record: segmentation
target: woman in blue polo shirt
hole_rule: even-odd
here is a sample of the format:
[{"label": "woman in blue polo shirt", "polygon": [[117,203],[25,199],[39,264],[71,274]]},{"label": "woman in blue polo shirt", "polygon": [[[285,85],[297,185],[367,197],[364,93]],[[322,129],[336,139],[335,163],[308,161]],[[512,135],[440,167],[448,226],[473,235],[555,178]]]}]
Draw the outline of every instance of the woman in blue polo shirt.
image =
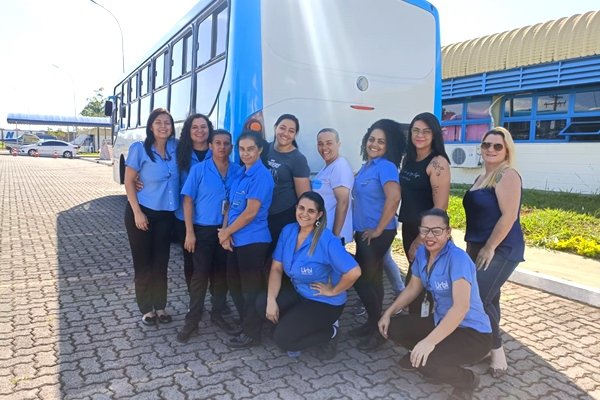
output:
[{"label": "woman in blue polo shirt", "polygon": [[[324,345],[321,355],[325,360],[335,357],[338,336],[336,322],[342,313],[347,296],[346,292],[360,276],[360,268],[352,256],[347,253],[340,240],[327,228],[327,217],[323,198],[316,192],[309,191],[301,195],[296,206],[296,222],[288,225],[283,228],[273,255],[273,260],[269,277],[268,292],[257,300],[257,311],[276,325],[273,336],[275,343],[287,352],[296,352],[315,345]],[[283,273],[290,278],[291,286],[288,280],[282,280]]]},{"label": "woman in blue polo shirt", "polygon": [[[198,163],[211,157],[211,151],[209,147],[209,138],[212,137],[214,129],[211,121],[204,114],[191,114],[184,122],[181,132],[176,152],[177,156],[177,163],[180,175],[180,187],[183,187],[191,168]],[[184,273],[186,284],[189,291],[193,270],[193,253],[186,250],[184,245],[186,228],[184,222],[183,195],[181,195],[179,208],[175,211],[175,222],[177,237],[181,244],[183,249]]]},{"label": "woman in blue polo shirt", "polygon": [[353,224],[355,232],[356,258],[363,273],[354,286],[367,311],[368,319],[365,324],[350,331],[350,336],[361,337],[358,348],[362,350],[372,350],[383,344],[384,340],[377,332],[377,322],[381,316],[384,293],[382,277],[384,256],[390,247],[396,234],[397,224],[395,215],[400,199],[400,192],[398,168],[405,146],[406,141],[399,122],[387,119],[383,119],[376,122],[369,128],[362,141],[361,154],[366,162],[357,173],[353,189]]},{"label": "woman in blue polo shirt", "polygon": [[[204,309],[204,302],[210,277],[226,279],[226,251],[218,242],[218,229],[222,226],[229,192],[233,181],[238,177],[242,169],[239,165],[230,163],[229,158],[232,149],[231,134],[227,131],[219,129],[212,134],[210,141],[210,148],[212,152],[212,157],[193,166],[181,191],[184,196],[183,204],[185,223],[185,231],[184,248],[193,255],[194,266],[189,288],[190,299],[189,310],[185,318],[185,324],[176,337],[179,342],[186,342],[192,334],[196,331]],[[217,325],[230,334],[239,334],[236,330],[220,316],[220,321]],[[225,292],[215,291],[213,297],[222,297],[218,302],[225,303]]]},{"label": "woman in blue polo shirt", "polygon": [[227,279],[230,292],[242,323],[242,333],[232,338],[228,343],[232,348],[244,348],[254,346],[260,343],[261,320],[256,311],[256,297],[264,288],[264,267],[271,240],[267,220],[273,192],[274,182],[272,176],[261,160],[260,156],[263,150],[264,141],[258,133],[251,131],[244,131],[238,139],[238,154],[244,166],[244,170],[232,185],[229,196],[229,208],[227,218],[227,226],[218,231],[219,241],[224,248],[231,251],[227,261]]},{"label": "woman in blue polo shirt", "polygon": [[[146,137],[144,141],[134,142],[130,147],[126,161],[125,176],[125,186],[128,202],[125,212],[125,224],[130,244],[135,274],[135,290],[137,303],[142,315],[142,322],[147,325],[156,325],[157,319],[162,323],[171,322],[172,318],[165,311],[167,300],[167,271],[170,247],[170,238],[173,227],[173,212],[179,206],[179,177],[175,154],[177,142],[174,138],[174,120],[166,109],[158,108],[151,112],[146,125]],[[136,191],[137,175],[144,184],[142,190]]]},{"label": "woman in blue polo shirt", "polygon": [[[489,318],[485,312],[480,298],[475,265],[467,254],[450,240],[451,230],[447,213],[443,210],[434,208],[423,212],[418,229],[422,244],[416,252],[412,268],[413,276],[406,288],[389,308],[384,313],[379,322],[379,329],[382,336],[388,338],[411,350],[400,361],[400,367],[405,370],[415,369],[426,376],[455,387],[450,399],[470,398],[480,379],[470,370],[461,365],[477,363],[490,351],[492,344],[492,331]],[[395,315],[413,301],[423,289],[432,294],[434,305],[433,315],[429,315],[429,304],[426,296],[421,306],[421,315]]]}]

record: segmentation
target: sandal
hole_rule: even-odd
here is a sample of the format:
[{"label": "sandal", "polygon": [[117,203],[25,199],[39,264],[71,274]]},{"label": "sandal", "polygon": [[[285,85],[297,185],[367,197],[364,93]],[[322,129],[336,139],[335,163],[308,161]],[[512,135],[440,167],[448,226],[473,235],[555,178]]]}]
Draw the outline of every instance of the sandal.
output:
[{"label": "sandal", "polygon": [[166,324],[172,322],[172,317],[163,310],[159,310],[158,312],[157,310],[157,317],[159,322],[163,324]]},{"label": "sandal", "polygon": [[142,318],[142,323],[147,326],[152,326],[156,325],[157,321],[157,317],[152,313],[148,313],[150,314],[145,314]]},{"label": "sandal", "polygon": [[492,377],[496,378],[500,378],[506,374],[508,369],[506,358],[503,347],[499,347],[498,349],[493,349],[490,353],[491,357],[490,358],[490,366],[488,372]]}]

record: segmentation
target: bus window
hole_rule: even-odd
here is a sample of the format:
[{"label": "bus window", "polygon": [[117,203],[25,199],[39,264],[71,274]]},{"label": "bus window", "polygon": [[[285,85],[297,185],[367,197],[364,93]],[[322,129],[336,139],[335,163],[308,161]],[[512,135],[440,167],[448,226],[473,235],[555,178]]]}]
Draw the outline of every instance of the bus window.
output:
[{"label": "bus window", "polygon": [[154,89],[160,88],[161,87],[165,84],[164,71],[164,61],[166,53],[162,53],[162,54],[158,56],[155,60],[154,77]]},{"label": "bus window", "polygon": [[226,44],[228,23],[228,11],[229,10],[225,9],[219,13],[217,17],[217,26],[216,49],[216,55],[219,55],[225,52],[226,48]]},{"label": "bus window", "polygon": [[192,51],[193,47],[192,42],[192,32],[190,31],[183,39],[183,69],[182,73],[184,74],[192,71]]},{"label": "bus window", "polygon": [[142,68],[141,75],[139,83],[140,89],[140,96],[143,96],[149,93],[149,83],[150,82],[149,77],[149,65],[147,65]]},{"label": "bus window", "polygon": [[210,112],[212,107],[215,102],[221,82],[222,81],[225,68],[225,61],[221,60],[215,64],[208,67],[197,72],[196,93],[196,111],[208,115]]},{"label": "bus window", "polygon": [[183,38],[176,42],[173,46],[172,50],[171,75],[171,79],[173,80],[181,76],[183,68],[182,69],[183,61]]},{"label": "bus window", "polygon": [[209,61],[211,57],[212,43],[212,16],[208,16],[200,25],[198,31],[198,41],[197,62],[196,66],[201,66]]},{"label": "bus window", "polygon": [[137,74],[134,74],[131,79],[131,87],[130,85],[131,91],[131,96],[130,98],[133,102],[133,100],[137,99],[138,95],[136,94],[138,93],[137,86]]}]

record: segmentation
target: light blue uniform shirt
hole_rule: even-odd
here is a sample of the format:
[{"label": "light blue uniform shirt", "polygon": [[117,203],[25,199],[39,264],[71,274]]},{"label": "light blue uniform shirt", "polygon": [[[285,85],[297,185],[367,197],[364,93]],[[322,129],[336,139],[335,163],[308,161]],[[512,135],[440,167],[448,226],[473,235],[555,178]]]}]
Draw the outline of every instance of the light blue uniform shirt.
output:
[{"label": "light blue uniform shirt", "polygon": [[[379,223],[384,208],[385,198],[384,185],[389,181],[399,183],[399,175],[397,167],[391,162],[385,158],[378,157],[364,164],[356,175],[354,185],[352,192],[353,198],[353,221],[354,231],[362,232],[368,229],[375,229]],[[384,229],[396,229],[397,223],[395,216],[392,216]]]},{"label": "light blue uniform shirt", "polygon": [[453,304],[452,291],[452,283],[460,279],[464,279],[471,285],[470,296],[470,307],[465,317],[459,326],[465,328],[471,328],[482,333],[491,333],[490,320],[484,310],[479,291],[476,275],[476,267],[466,252],[456,246],[451,240],[446,245],[436,257],[429,274],[427,272],[428,255],[425,246],[421,244],[416,253],[412,268],[413,275],[421,279],[424,288],[432,294],[434,301],[434,320],[436,327],[445,316]]},{"label": "light blue uniform shirt", "polygon": [[169,139],[166,144],[166,159],[162,159],[152,145],[152,150],[154,157],[154,161],[152,161],[146,152],[142,141],[138,141],[131,144],[126,161],[126,166],[138,172],[140,181],[143,182],[143,189],[137,192],[137,196],[139,204],[156,211],[173,211],[177,209],[179,205],[179,175],[176,160],[176,155],[177,139]]},{"label": "light blue uniform shirt", "polygon": [[209,226],[222,225],[223,221],[222,207],[224,202],[227,198],[233,181],[240,175],[242,168],[236,164],[230,163],[225,177],[223,178],[219,172],[212,158],[208,158],[192,167],[181,192],[182,196],[188,196],[192,198],[194,206],[193,223],[195,225]]},{"label": "light blue uniform shirt", "polygon": [[307,299],[337,306],[345,304],[347,297],[346,291],[334,296],[316,295],[317,291],[309,287],[312,282],[330,283],[333,287],[338,284],[342,275],[358,265],[355,259],[345,250],[340,241],[329,229],[325,228],[322,233],[312,255],[307,255],[311,245],[313,233],[308,236],[297,250],[295,249],[299,232],[299,226],[296,222],[287,225],[283,228],[273,255],[273,259],[282,263],[284,272],[290,279],[298,294]]},{"label": "light blue uniform shirt", "polygon": [[228,219],[228,225],[232,225],[233,223],[246,208],[248,199],[252,199],[260,201],[260,207],[258,213],[251,222],[233,234],[233,245],[237,247],[255,243],[267,243],[271,242],[271,236],[268,227],[267,217],[269,208],[271,204],[274,185],[274,181],[272,175],[259,159],[250,169],[243,171],[238,178],[232,185],[229,196],[230,204]]},{"label": "light blue uniform shirt", "polygon": [[[193,166],[199,163],[212,157],[212,151],[209,149],[206,154],[204,160],[200,160],[197,155],[195,151],[192,150],[190,167],[190,171],[180,171],[180,192],[184,185],[191,170]],[[175,213],[175,217],[181,221],[184,221],[183,206],[183,194],[181,194],[180,200],[180,204]]]}]

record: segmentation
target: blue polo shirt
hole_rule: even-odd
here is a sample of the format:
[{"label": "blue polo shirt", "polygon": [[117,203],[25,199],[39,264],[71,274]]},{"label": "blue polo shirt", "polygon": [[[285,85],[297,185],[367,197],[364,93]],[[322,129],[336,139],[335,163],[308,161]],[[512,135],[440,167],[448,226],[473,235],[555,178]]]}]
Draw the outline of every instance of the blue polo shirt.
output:
[{"label": "blue polo shirt", "polygon": [[131,144],[126,161],[126,166],[131,168],[137,172],[144,185],[142,189],[137,192],[137,196],[139,204],[156,211],[173,211],[177,209],[179,205],[179,175],[176,160],[176,155],[177,139],[169,139],[166,144],[166,159],[162,159],[152,145],[152,150],[154,157],[154,161],[152,161],[146,152],[142,141],[138,141]]},{"label": "blue polo shirt", "polygon": [[[206,160],[212,157],[212,151],[209,149],[206,154],[204,159],[202,160],[199,159],[195,151],[192,150],[190,167],[190,171],[180,171],[180,192],[184,185],[191,170],[193,166],[197,164],[202,161]],[[180,220],[184,222],[183,205],[183,194],[181,194],[180,200],[180,204],[175,213],[175,217]]]},{"label": "blue polo shirt", "polygon": [[230,163],[225,177],[223,178],[219,172],[212,157],[193,166],[190,170],[189,174],[181,192],[182,196],[189,196],[194,202],[193,223],[196,225],[209,226],[222,225],[223,221],[222,207],[223,203],[227,198],[233,181],[240,175],[242,169],[239,165]]},{"label": "blue polo shirt", "polygon": [[434,301],[434,321],[437,326],[453,305],[452,290],[452,283],[463,278],[471,284],[470,297],[470,308],[459,327],[470,328],[482,333],[491,333],[490,320],[484,310],[479,291],[476,275],[476,267],[466,252],[456,246],[451,240],[446,245],[439,253],[434,262],[429,274],[427,272],[428,255],[425,246],[421,244],[416,253],[411,272],[422,280],[424,288],[432,294]]},{"label": "blue polo shirt", "polygon": [[[384,184],[391,181],[399,184],[399,176],[397,167],[390,161],[382,157],[378,157],[364,164],[356,175],[354,185],[352,190],[353,200],[353,223],[354,231],[362,232],[368,229],[376,229],[383,211],[385,200]],[[396,217],[392,216],[384,229],[396,229],[397,225]]]},{"label": "blue polo shirt", "polygon": [[252,221],[232,235],[235,247],[256,243],[267,243],[271,242],[271,236],[268,227],[267,217],[269,208],[271,204],[274,185],[274,181],[271,174],[261,161],[259,160],[248,169],[242,172],[232,185],[229,196],[229,200],[230,206],[228,218],[228,225],[232,224],[246,208],[248,199],[252,199],[260,201],[260,207],[258,212]]},{"label": "blue polo shirt", "polygon": [[297,250],[295,249],[299,232],[299,226],[296,222],[285,226],[281,233],[275,250],[273,254],[273,259],[282,263],[284,271],[290,279],[298,294],[307,299],[337,306],[345,304],[348,295],[345,291],[335,296],[316,295],[317,291],[313,290],[309,285],[314,282],[331,283],[333,287],[338,284],[342,275],[358,265],[355,259],[345,250],[340,241],[329,229],[325,228],[322,233],[312,255],[308,255],[313,236],[313,232],[308,236]]}]

